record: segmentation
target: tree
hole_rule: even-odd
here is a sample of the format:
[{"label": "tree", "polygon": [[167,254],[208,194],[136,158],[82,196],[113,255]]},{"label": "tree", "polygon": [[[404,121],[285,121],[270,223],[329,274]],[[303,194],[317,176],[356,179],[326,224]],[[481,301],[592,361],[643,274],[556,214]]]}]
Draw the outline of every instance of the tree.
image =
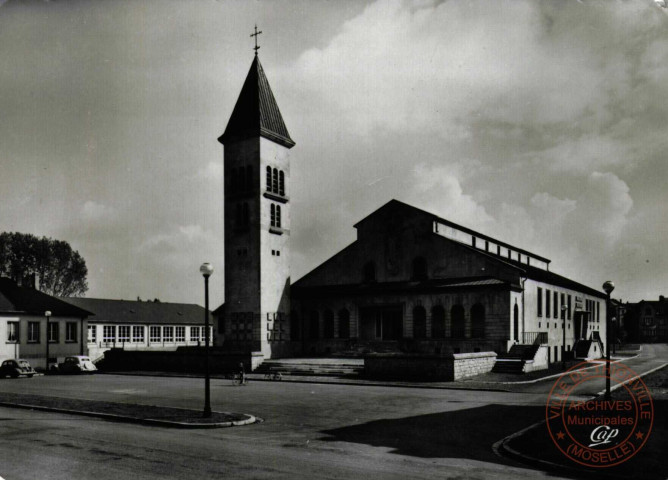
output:
[{"label": "tree", "polygon": [[71,246],[65,241],[16,232],[2,232],[0,236],[0,276],[8,277],[16,281],[23,280],[34,276],[39,279],[35,286],[41,291],[48,294],[58,296],[81,296],[87,291],[88,287],[86,278],[88,273],[85,261],[77,251],[72,250]]}]

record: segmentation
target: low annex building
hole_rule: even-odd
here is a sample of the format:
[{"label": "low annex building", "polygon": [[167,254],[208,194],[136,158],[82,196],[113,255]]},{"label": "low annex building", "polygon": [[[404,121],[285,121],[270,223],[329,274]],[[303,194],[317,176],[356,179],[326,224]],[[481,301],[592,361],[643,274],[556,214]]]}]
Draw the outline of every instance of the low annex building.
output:
[{"label": "low annex building", "polygon": [[[67,302],[96,314],[88,323],[87,336],[87,345],[90,357],[95,361],[103,356],[105,351],[115,348],[127,350],[172,351],[184,346],[203,346],[205,342],[205,308],[195,304],[167,303],[156,301],[138,301],[83,298],[66,298]],[[213,344],[213,327],[210,327],[210,338]]]},{"label": "low annex building", "polygon": [[[88,346],[82,333],[87,330],[88,318],[92,313],[86,309],[73,305],[53,296],[41,292],[30,286],[21,286],[9,278],[0,278],[0,361],[10,358],[22,358],[28,360],[34,368],[46,369],[47,341],[48,341],[49,363],[53,364],[63,361],[66,356],[79,355],[86,355]],[[50,312],[50,317],[46,317],[45,312]]]}]

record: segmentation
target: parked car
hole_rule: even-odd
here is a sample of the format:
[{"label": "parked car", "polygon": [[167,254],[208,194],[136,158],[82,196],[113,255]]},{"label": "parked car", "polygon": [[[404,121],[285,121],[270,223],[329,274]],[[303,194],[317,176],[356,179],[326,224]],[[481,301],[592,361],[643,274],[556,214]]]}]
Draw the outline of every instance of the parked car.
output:
[{"label": "parked car", "polygon": [[37,373],[32,367],[28,361],[21,359],[9,359],[2,362],[0,366],[0,378],[5,378],[7,375],[13,378],[17,378],[20,376],[24,376],[31,377]]},{"label": "parked car", "polygon": [[58,364],[55,369],[58,373],[67,374],[89,373],[93,373],[97,371],[96,366],[92,362],[88,356],[70,356],[65,358],[64,362]]}]

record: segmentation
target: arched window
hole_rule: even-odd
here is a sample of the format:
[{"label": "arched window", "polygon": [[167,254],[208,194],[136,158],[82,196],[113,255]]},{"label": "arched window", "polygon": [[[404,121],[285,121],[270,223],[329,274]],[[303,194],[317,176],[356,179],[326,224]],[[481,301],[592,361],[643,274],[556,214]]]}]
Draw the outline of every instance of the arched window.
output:
[{"label": "arched window", "polygon": [[285,183],[284,172],[280,170],[279,175],[279,195],[284,196],[285,196]]},{"label": "arched window", "polygon": [[276,227],[276,207],[274,203],[270,204],[270,226],[274,227],[275,225]]},{"label": "arched window", "polygon": [[246,183],[245,168],[242,166],[238,168],[237,181],[236,189],[237,193],[244,192],[246,189]]},{"label": "arched window", "polygon": [[296,311],[292,311],[290,317],[290,339],[294,341],[299,340],[300,336],[301,326],[299,320],[299,316]]},{"label": "arched window", "polygon": [[237,170],[236,168],[232,168],[230,172],[231,174],[230,182],[229,183],[230,193],[236,193],[238,185],[238,175]]},{"label": "arched window", "polygon": [[272,170],[270,166],[266,166],[266,190],[271,193],[272,185]]},{"label": "arched window", "polygon": [[423,280],[427,278],[427,265],[426,261],[424,257],[416,257],[413,261],[413,279],[419,280]]},{"label": "arched window", "polygon": [[413,309],[413,337],[416,339],[422,339],[426,338],[426,312],[423,306],[418,306]]},{"label": "arched window", "polygon": [[348,309],[341,309],[338,313],[338,317],[339,323],[338,328],[339,332],[339,338],[343,338],[345,339],[350,338],[350,315]]},{"label": "arched window", "polygon": [[465,334],[465,311],[462,305],[456,304],[451,309],[451,314],[452,326],[451,326],[453,338],[464,338]]},{"label": "arched window", "polygon": [[253,190],[253,167],[249,164],[246,168],[246,190],[251,191]]},{"label": "arched window", "polygon": [[241,228],[243,225],[243,209],[241,204],[240,203],[236,205],[236,214],[235,221],[237,228]]},{"label": "arched window", "polygon": [[282,206],[278,205],[276,207],[276,227],[281,228],[281,207]]},{"label": "arched window", "polygon": [[273,170],[272,181],[272,192],[278,194],[279,192],[279,186],[278,169],[274,168]]},{"label": "arched window", "polygon": [[330,339],[334,338],[334,315],[331,310],[327,309],[323,315],[323,338]]},{"label": "arched window", "polygon": [[431,311],[432,317],[432,338],[440,339],[445,338],[445,311],[443,307],[439,305],[433,307]]},{"label": "arched window", "polygon": [[311,311],[309,321],[309,339],[319,339],[319,315],[317,311]]},{"label": "arched window", "polygon": [[471,336],[474,338],[484,338],[485,334],[485,310],[483,305],[477,302],[471,309]]},{"label": "arched window", "polygon": [[243,224],[244,226],[248,226],[250,224],[249,211],[248,203],[244,202],[243,205]]},{"label": "arched window", "polygon": [[375,282],[376,280],[376,275],[375,264],[372,262],[367,262],[363,267],[363,281],[368,283],[371,282]]}]

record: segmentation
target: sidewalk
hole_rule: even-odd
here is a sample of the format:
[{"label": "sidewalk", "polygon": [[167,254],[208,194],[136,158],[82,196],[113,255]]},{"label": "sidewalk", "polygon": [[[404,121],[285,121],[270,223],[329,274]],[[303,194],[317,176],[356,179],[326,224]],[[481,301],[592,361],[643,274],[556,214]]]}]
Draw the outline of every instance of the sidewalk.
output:
[{"label": "sidewalk", "polygon": [[[664,461],[665,447],[668,443],[668,430],[664,421],[668,413],[668,369],[665,365],[645,376],[641,374],[652,395],[654,408],[654,425],[647,443],[634,457],[615,467],[597,469],[582,467],[571,461],[558,451],[547,434],[545,422],[539,422],[496,443],[494,447],[495,451],[524,463],[555,473],[587,478],[661,480],[668,478],[668,464]],[[621,391],[612,391],[612,400],[620,398]]]},{"label": "sidewalk", "polygon": [[216,428],[247,425],[258,421],[253,415],[222,412],[212,412],[212,417],[204,418],[201,411],[168,407],[87,400],[36,395],[7,393],[1,392],[0,397],[0,406],[78,415],[100,418],[107,420],[156,426],[179,428]]},{"label": "sidewalk", "polygon": [[[488,373],[456,381],[409,381],[385,379],[369,379],[359,375],[320,376],[316,375],[283,375],[281,380],[272,380],[263,374],[248,373],[245,377],[250,381],[257,381],[295,383],[309,383],[404,388],[445,389],[491,391],[512,392],[519,391],[526,385],[557,378],[563,371],[560,364],[555,364],[551,368],[524,374],[502,373]],[[110,371],[101,373],[102,374],[191,378],[204,378],[202,373],[189,373],[146,371]],[[233,381],[223,374],[214,373],[210,375],[212,379]],[[580,362],[567,362],[567,368],[571,367]],[[625,358],[613,358],[613,361],[628,360]]]}]

